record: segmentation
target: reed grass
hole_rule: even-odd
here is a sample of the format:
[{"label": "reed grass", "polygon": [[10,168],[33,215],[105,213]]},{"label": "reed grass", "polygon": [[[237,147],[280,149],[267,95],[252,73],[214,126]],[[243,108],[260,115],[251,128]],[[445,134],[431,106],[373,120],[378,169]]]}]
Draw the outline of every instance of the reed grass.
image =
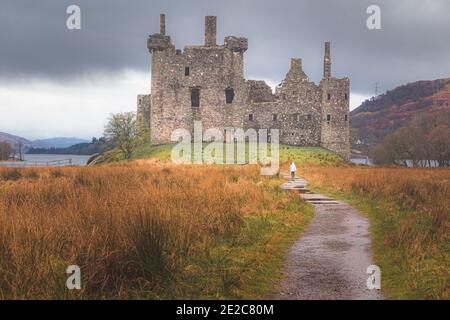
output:
[{"label": "reed grass", "polygon": [[[258,166],[178,166],[153,160],[140,160],[133,163],[80,168],[0,169],[0,297],[4,299],[54,299],[203,298],[264,297],[273,287],[276,276],[280,274],[284,251],[289,242],[297,237],[311,215],[297,197],[278,191],[279,179],[260,176]],[[82,272],[82,290],[68,290],[66,286],[66,268],[70,265],[79,265]],[[267,270],[280,269],[267,278]]]},{"label": "reed grass", "polygon": [[450,299],[450,169],[389,168],[366,168],[353,166],[331,167],[310,166],[303,169],[303,173],[311,183],[312,187],[348,200],[368,214],[371,221],[376,263],[382,268],[382,288],[387,298],[400,299]]}]

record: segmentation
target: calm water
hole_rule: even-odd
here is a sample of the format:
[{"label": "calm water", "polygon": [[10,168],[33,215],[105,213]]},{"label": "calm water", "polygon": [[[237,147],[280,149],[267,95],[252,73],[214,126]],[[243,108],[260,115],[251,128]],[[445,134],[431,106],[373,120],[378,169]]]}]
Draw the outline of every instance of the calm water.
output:
[{"label": "calm water", "polygon": [[64,163],[68,164],[68,159],[71,159],[72,165],[81,166],[85,165],[91,156],[77,155],[64,155],[42,154],[24,154],[24,162],[0,162],[0,166],[6,166],[10,167],[19,166],[47,166],[48,162],[52,162],[48,165],[53,165],[57,164],[53,161],[67,160]]},{"label": "calm water", "polygon": [[371,159],[355,158],[351,158],[350,161],[351,162],[355,164],[360,164],[365,165],[372,166],[374,165],[372,160]]},{"label": "calm water", "polygon": [[[355,158],[351,158],[350,161],[351,162],[355,164],[360,164],[364,165],[373,166],[374,164],[372,160],[370,159]],[[420,162],[420,166],[423,167],[438,167],[439,165],[438,161],[433,160],[429,161],[424,160]],[[410,160],[406,160],[406,166],[409,167],[413,167],[413,162]],[[403,166],[404,164],[401,160],[396,163]]]}]

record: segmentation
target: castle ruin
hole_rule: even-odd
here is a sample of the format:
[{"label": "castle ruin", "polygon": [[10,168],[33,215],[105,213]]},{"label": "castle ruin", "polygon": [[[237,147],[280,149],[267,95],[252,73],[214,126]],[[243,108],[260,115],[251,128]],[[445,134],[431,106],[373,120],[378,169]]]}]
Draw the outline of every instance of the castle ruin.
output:
[{"label": "castle ruin", "polygon": [[245,80],[244,75],[244,54],[248,47],[248,38],[229,36],[225,37],[223,45],[218,45],[216,39],[217,17],[208,15],[205,19],[205,28],[204,45],[188,45],[182,51],[175,48],[165,30],[165,14],[160,17],[160,32],[149,36],[147,46],[152,56],[151,73],[151,95],[138,95],[138,116],[143,118],[149,126],[152,144],[169,143],[172,131],[179,128],[183,128],[193,131],[194,121],[202,121],[203,129],[216,128],[223,130],[227,128],[279,129],[280,143],[297,146],[320,146],[335,152],[348,160],[350,151],[349,138],[349,78],[335,79],[331,74],[330,42],[326,42],[323,66],[323,77],[318,86],[311,81],[302,69],[302,59],[292,58],[290,68],[284,80],[277,87],[275,92],[262,80]]}]

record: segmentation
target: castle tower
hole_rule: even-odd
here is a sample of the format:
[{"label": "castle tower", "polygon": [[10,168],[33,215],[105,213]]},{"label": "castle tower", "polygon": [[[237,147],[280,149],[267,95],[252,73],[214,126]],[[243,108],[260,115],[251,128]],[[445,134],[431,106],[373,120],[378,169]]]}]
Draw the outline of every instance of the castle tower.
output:
[{"label": "castle tower", "polygon": [[239,114],[247,94],[243,74],[244,52],[248,49],[247,39],[230,36],[225,37],[223,45],[217,45],[217,16],[205,16],[204,45],[188,45],[182,50],[176,50],[169,35],[166,34],[166,15],[160,14],[160,33],[150,35],[147,42],[147,46],[151,55],[152,66],[151,97],[150,108],[150,124],[151,140],[153,144],[169,143],[172,132],[176,129],[186,129],[192,132],[194,121],[202,121],[203,129],[215,128],[222,129],[229,126],[240,127],[243,116]]},{"label": "castle tower", "polygon": [[348,78],[337,79],[331,76],[331,65],[330,42],[325,42],[324,67],[324,76],[320,83],[322,99],[321,143],[321,146],[339,154],[345,159],[349,158],[350,151],[349,138],[349,91],[350,83]]}]

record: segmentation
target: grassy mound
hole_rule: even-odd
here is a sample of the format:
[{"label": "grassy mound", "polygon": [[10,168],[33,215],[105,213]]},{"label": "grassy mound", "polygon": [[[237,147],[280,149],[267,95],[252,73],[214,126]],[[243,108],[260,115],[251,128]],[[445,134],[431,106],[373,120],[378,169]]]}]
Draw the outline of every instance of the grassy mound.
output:
[{"label": "grassy mound", "polygon": [[[293,161],[300,165],[306,165],[310,164],[315,165],[340,165],[346,162],[337,154],[328,150],[318,147],[299,147],[284,145],[280,145],[279,151],[281,164]],[[132,160],[143,159],[148,159],[155,158],[160,160],[167,161],[171,159],[171,152],[174,145],[172,144],[165,144],[161,145],[153,146],[148,145],[142,146],[135,150],[132,156]],[[98,164],[124,161],[123,155],[117,150],[112,150],[95,159],[91,164]],[[247,143],[245,146],[247,160],[249,146]],[[204,147],[208,146],[205,142]]]}]

